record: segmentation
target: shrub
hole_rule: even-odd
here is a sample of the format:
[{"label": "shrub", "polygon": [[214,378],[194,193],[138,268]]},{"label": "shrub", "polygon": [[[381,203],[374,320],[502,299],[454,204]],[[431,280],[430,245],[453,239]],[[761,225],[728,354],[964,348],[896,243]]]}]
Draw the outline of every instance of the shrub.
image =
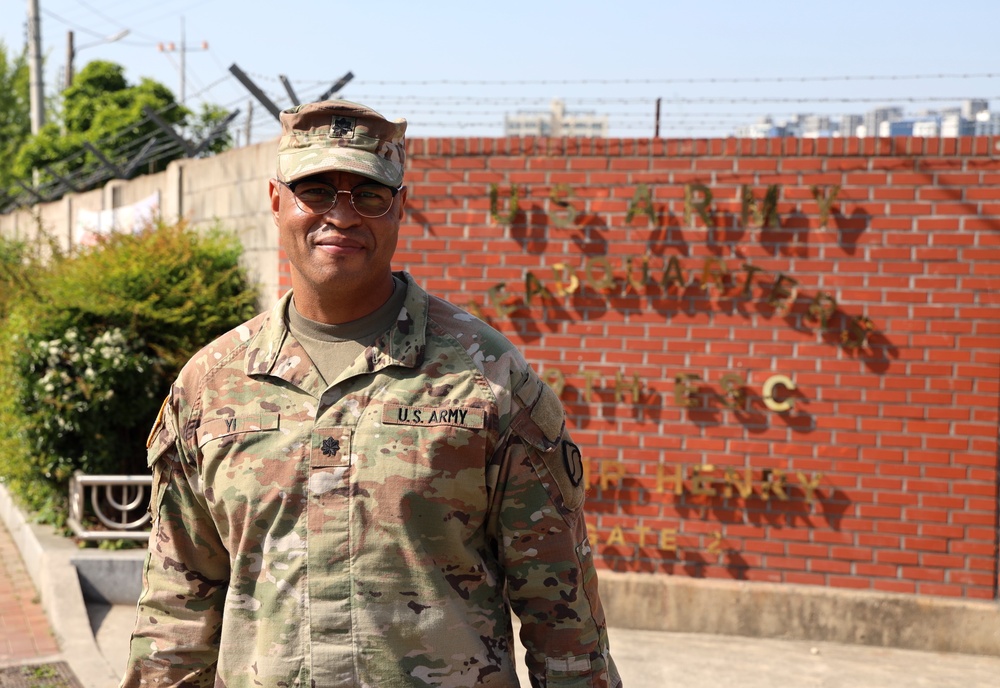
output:
[{"label": "shrub", "polygon": [[33,265],[27,242],[19,240],[0,237],[0,323],[5,319],[9,307],[20,290],[28,287],[30,279],[29,275]]},{"label": "shrub", "polygon": [[158,225],[139,235],[114,234],[96,246],[67,256],[56,256],[32,277],[33,288],[9,304],[8,316],[0,325],[0,474],[27,506],[56,521],[62,520],[68,480],[77,469],[92,474],[145,473],[144,441],[170,384],[185,361],[206,342],[255,314],[256,294],[239,262],[241,250],[236,239],[217,230],[199,233],[181,225]]}]

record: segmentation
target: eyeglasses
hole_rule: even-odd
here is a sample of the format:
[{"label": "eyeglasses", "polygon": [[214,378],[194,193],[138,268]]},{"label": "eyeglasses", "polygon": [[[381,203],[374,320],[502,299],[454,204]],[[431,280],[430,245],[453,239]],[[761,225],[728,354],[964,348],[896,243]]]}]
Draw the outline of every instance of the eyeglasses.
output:
[{"label": "eyeglasses", "polygon": [[395,197],[402,187],[393,188],[376,182],[360,184],[349,190],[340,190],[330,184],[304,179],[290,184],[277,180],[292,192],[297,207],[304,213],[323,215],[336,206],[340,194],[348,194],[351,207],[360,215],[367,218],[377,218],[386,214],[392,206]]}]

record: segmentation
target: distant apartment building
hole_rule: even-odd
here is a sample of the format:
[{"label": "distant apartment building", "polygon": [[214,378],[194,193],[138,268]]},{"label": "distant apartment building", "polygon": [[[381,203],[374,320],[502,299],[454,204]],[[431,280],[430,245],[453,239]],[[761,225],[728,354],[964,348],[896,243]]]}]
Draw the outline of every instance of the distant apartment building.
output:
[{"label": "distant apartment building", "polygon": [[787,136],[785,128],[776,126],[771,117],[766,116],[759,119],[756,123],[739,127],[736,129],[735,136],[739,138],[769,138]]},{"label": "distant apartment building", "polygon": [[976,116],[974,124],[973,135],[980,136],[996,136],[1000,135],[1000,112],[979,111]]},{"label": "distant apartment building", "polygon": [[733,135],[743,138],[789,137],[812,138],[841,137],[888,137],[903,136],[926,137],[954,137],[978,135],[1000,135],[1000,113],[990,113],[988,100],[983,99],[971,99],[965,101],[958,107],[922,112],[912,116],[905,115],[903,109],[897,106],[877,108],[863,115],[854,114],[837,116],[810,114],[793,115],[783,122],[776,122],[769,116],[762,117],[756,124],[737,127]]},{"label": "distant apartment building", "polygon": [[859,136],[859,129],[865,121],[861,115],[851,114],[840,116],[839,127],[839,135],[842,137],[855,137]]},{"label": "distant apartment building", "polygon": [[989,111],[989,105],[988,100],[982,99],[970,99],[963,102],[960,109],[960,113],[962,118],[967,120],[974,121],[980,113]]},{"label": "distant apartment building", "polygon": [[530,111],[521,111],[506,115],[504,119],[504,136],[574,137],[593,138],[608,136],[608,117],[594,112],[566,112],[564,101],[557,99],[552,101],[550,110],[546,112]]},{"label": "distant apartment building", "polygon": [[883,108],[877,108],[863,115],[862,127],[859,131],[859,135],[865,137],[874,137],[882,135],[881,128],[882,124],[903,119],[903,108],[899,107],[887,107]]}]

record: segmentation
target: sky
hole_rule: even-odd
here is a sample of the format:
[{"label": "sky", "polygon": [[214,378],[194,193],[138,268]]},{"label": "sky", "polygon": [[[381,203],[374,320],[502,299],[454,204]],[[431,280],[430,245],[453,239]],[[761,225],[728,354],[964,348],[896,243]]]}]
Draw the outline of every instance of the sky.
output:
[{"label": "sky", "polygon": [[[840,0],[836,3],[768,0],[652,0],[611,2],[543,0],[494,3],[465,1],[297,2],[210,0],[39,0],[46,93],[57,95],[67,61],[67,31],[74,31],[76,72],[90,60],[108,60],[125,66],[129,82],[151,77],[180,94],[182,34],[186,105],[196,109],[203,101],[241,112],[234,121],[240,143],[267,141],[280,133],[274,118],[250,94],[229,70],[235,63],[282,109],[293,104],[279,77],[284,74],[300,102],[310,102],[348,72],[354,75],[339,96],[370,105],[388,117],[408,119],[408,136],[502,136],[504,113],[549,110],[552,99],[563,99],[567,111],[607,114],[611,137],[642,138],[655,135],[658,99],[661,137],[725,136],[767,114],[780,122],[797,113],[862,114],[877,107],[897,105],[909,114],[961,105],[962,99],[981,98],[1000,110],[1000,53],[996,41],[1000,1]],[[4,0],[7,11],[0,13],[0,40],[14,53],[24,47],[29,0]],[[129,34],[114,43],[105,39],[127,28]]]}]

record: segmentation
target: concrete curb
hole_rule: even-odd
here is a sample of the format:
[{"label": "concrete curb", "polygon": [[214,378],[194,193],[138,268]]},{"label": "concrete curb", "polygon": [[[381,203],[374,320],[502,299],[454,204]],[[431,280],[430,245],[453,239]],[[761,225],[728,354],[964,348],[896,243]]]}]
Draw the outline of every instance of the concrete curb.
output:
[{"label": "concrete curb", "polygon": [[[107,662],[97,646],[90,623],[74,559],[91,555],[77,549],[71,541],[56,534],[51,527],[29,523],[16,506],[5,486],[0,485],[0,516],[20,551],[26,570],[35,584],[64,659],[69,665],[84,688],[107,688],[118,684],[120,677]],[[107,558],[110,552],[93,552],[98,558]]]},{"label": "concrete curb", "polygon": [[599,571],[601,595],[610,626],[654,631],[702,633],[776,639],[819,641],[928,651],[1000,656],[1000,603],[993,601],[974,601],[785,584],[704,579]]}]

